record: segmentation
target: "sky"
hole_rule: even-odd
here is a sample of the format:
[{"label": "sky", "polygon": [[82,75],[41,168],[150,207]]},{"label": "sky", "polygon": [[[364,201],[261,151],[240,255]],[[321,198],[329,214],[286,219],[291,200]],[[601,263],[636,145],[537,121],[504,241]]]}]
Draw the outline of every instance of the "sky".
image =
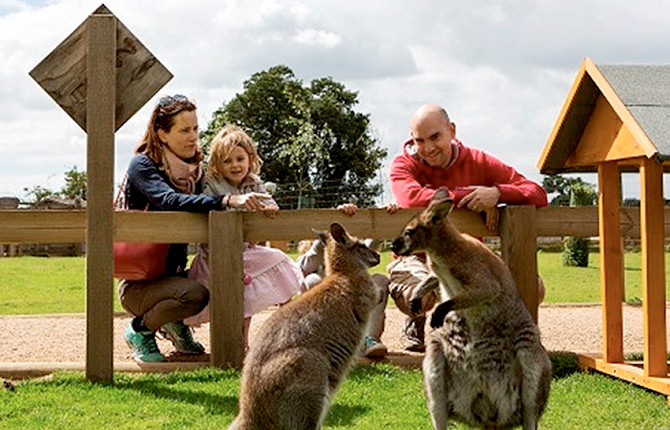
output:
[{"label": "sky", "polygon": [[[243,82],[254,74],[280,64],[288,66],[306,84],[316,78],[331,77],[359,95],[356,110],[369,115],[374,135],[389,154],[380,173],[386,189],[379,203],[392,201],[388,186],[388,166],[409,135],[409,119],[416,108],[429,101],[446,107],[465,145],[480,148],[517,168],[524,175],[539,182],[543,179],[536,165],[583,60],[588,56],[597,64],[670,64],[670,25],[670,2],[663,0],[471,0],[467,1],[437,0],[396,1],[382,0],[192,0],[107,0],[104,4],[175,77],[115,133],[115,181],[120,182],[136,144],[142,134],[153,105],[162,94],[184,93],[197,102],[200,127],[205,129],[215,110],[243,90]],[[73,168],[86,169],[86,134],[29,75],[30,71],[94,11],[102,2],[83,0],[0,0],[0,196],[25,197],[24,189],[39,186],[58,191],[64,184],[64,173]],[[626,175],[623,182],[625,196],[640,196],[637,175]],[[596,183],[595,175],[581,175],[588,182]],[[669,182],[663,178],[667,197]]]}]

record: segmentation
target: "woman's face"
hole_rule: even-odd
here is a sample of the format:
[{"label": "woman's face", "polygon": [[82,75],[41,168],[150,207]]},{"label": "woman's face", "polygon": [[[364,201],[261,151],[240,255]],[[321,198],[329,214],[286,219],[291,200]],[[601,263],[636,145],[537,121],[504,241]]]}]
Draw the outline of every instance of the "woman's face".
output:
[{"label": "woman's face", "polygon": [[220,171],[224,178],[233,186],[239,186],[241,182],[245,179],[249,171],[250,163],[249,155],[244,148],[240,146],[236,146],[226,158],[222,161],[222,165],[220,167]]},{"label": "woman's face", "polygon": [[174,116],[174,123],[169,131],[162,130],[158,129],[158,135],[161,141],[169,147],[171,151],[183,160],[188,160],[194,156],[198,147],[198,124],[196,111],[183,111]]}]

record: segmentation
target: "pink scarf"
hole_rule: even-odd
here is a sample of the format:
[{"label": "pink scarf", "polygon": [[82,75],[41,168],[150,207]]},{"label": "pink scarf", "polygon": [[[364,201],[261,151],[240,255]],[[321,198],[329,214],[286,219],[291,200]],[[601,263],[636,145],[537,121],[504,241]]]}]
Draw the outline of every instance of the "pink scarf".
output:
[{"label": "pink scarf", "polygon": [[192,164],[185,161],[172,152],[167,145],[163,145],[163,154],[162,159],[163,167],[172,182],[180,192],[188,194],[194,194],[196,183],[200,180],[202,173],[200,163]]}]

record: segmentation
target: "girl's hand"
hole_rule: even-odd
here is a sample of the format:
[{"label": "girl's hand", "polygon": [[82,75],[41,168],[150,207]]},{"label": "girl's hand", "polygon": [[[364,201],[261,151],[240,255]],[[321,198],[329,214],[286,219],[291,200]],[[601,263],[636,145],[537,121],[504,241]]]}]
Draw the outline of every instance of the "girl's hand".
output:
[{"label": "girl's hand", "polygon": [[279,207],[274,204],[270,204],[272,205],[264,205],[263,211],[266,216],[272,219],[273,219],[278,215],[279,211]]},{"label": "girl's hand", "polygon": [[393,202],[392,202],[383,207],[384,208],[385,208],[390,215],[392,215],[397,212],[400,208],[400,207],[397,203]]},{"label": "girl's hand", "polygon": [[358,207],[356,204],[352,203],[344,203],[346,204],[341,204],[337,206],[337,210],[338,210],[348,216],[352,216],[356,214]]},{"label": "girl's hand", "polygon": [[234,208],[242,209],[246,209],[250,211],[257,211],[265,209],[265,205],[261,202],[272,197],[268,194],[253,192],[245,194],[239,195],[230,195],[228,202],[228,206]]}]

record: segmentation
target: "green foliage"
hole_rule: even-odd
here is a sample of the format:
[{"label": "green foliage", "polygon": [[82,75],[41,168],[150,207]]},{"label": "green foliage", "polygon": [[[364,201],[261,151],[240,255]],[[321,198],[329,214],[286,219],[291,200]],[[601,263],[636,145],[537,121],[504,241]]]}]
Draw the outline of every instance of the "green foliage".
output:
[{"label": "green foliage", "polygon": [[24,187],[23,190],[26,196],[26,203],[33,204],[37,203],[37,202],[46,197],[57,196],[57,193],[47,188],[46,188],[39,185],[31,187]]},{"label": "green foliage", "polygon": [[563,263],[565,266],[588,267],[589,247],[589,242],[588,238],[580,237],[564,237]]},{"label": "green foliage", "polygon": [[212,139],[225,124],[234,123],[243,127],[257,143],[261,157],[264,161],[262,176],[264,180],[275,182],[278,186],[275,198],[282,208],[315,207],[333,207],[340,203],[354,201],[360,206],[370,206],[382,190],[380,184],[373,183],[386,152],[372,134],[368,115],[354,111],[359,95],[329,77],[314,80],[306,87],[287,66],[279,65],[257,73],[244,83],[244,90],[216,111],[206,130],[202,134],[203,147],[208,150]]},{"label": "green foliage", "polygon": [[[593,184],[587,183],[578,177],[574,178],[567,178],[559,174],[555,175],[545,175],[542,185],[549,194],[556,193],[557,195],[552,198],[550,202],[551,206],[562,206],[591,205],[595,204],[595,199],[597,195]],[[590,198],[594,199],[590,203],[588,202]]]},{"label": "green foliage", "polygon": [[65,172],[65,184],[61,190],[61,195],[65,197],[73,199],[76,198],[80,198],[86,201],[87,181],[87,176],[85,171],[78,171],[77,167],[73,166],[71,170]]},{"label": "green foliage", "polygon": [[[566,178],[561,175],[546,176],[543,180],[543,186],[548,193],[558,193],[551,201],[551,206],[564,206],[569,204],[571,206],[591,206],[595,204],[597,199],[597,195],[594,184],[584,182],[581,178]],[[588,264],[589,244],[587,238],[571,237],[566,237],[564,241],[563,264],[567,266],[586,267]]]}]

